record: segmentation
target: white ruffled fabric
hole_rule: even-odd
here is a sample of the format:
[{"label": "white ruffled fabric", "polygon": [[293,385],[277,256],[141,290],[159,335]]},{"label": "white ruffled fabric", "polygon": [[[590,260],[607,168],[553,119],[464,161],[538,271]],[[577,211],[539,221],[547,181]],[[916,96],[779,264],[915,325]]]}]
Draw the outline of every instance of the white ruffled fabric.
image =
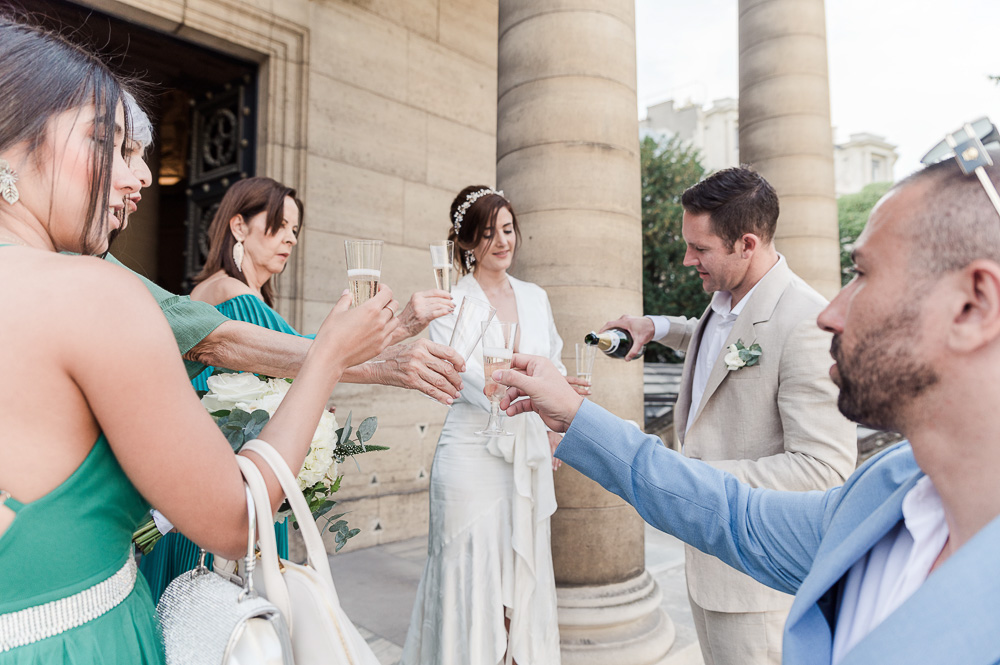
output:
[{"label": "white ruffled fabric", "polygon": [[[539,415],[531,413],[503,419],[501,424],[515,436],[486,438],[474,434],[488,422],[489,403],[483,394],[484,383],[481,348],[476,348],[466,367],[462,397],[452,406],[442,431],[431,472],[428,560],[419,586],[401,664],[494,665],[515,661],[520,665],[558,665],[560,658],[554,575],[551,557],[549,520],[556,508],[548,435]],[[565,371],[559,358],[562,348],[543,289],[511,278],[517,300],[521,351],[551,358]],[[486,300],[474,279],[467,276],[454,287],[453,296],[458,304],[465,294]],[[454,315],[432,323],[431,339],[447,343],[454,323]],[[505,617],[510,619],[509,638],[504,623]]]}]

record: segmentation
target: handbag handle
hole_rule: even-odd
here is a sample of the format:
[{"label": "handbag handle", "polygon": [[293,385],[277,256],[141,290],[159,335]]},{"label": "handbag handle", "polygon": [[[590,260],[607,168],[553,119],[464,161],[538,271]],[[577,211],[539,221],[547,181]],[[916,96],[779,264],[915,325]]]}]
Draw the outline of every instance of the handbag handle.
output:
[{"label": "handbag handle", "polygon": [[302,535],[306,549],[308,562],[317,572],[322,580],[326,582],[335,600],[339,602],[329,565],[328,555],[312,514],[293,474],[282,456],[268,443],[258,438],[246,443],[243,448],[259,455],[270,467],[285,493]]},{"label": "handbag handle", "polygon": [[[239,600],[255,597],[257,595],[253,587],[252,574],[256,561],[255,545],[257,540],[256,534],[257,516],[256,506],[253,495],[249,486],[245,485],[244,487],[247,504],[248,522],[248,534],[247,549],[244,561],[246,572],[245,577],[242,581],[243,590],[239,596]],[[205,548],[200,547],[198,563],[191,574],[200,574],[210,572],[205,563],[208,552]],[[217,556],[216,560],[223,560]]]},{"label": "handbag handle", "polygon": [[[281,575],[275,537],[273,528],[262,528],[258,530],[257,539],[260,545],[261,561],[260,567],[268,600],[277,607],[285,618],[289,631],[293,629],[290,597],[285,583]],[[256,510],[256,521],[266,525],[273,522],[273,515],[270,510],[270,499],[264,479],[255,463],[244,455],[236,455],[237,462],[244,477],[248,494],[252,495]],[[251,579],[253,570],[248,562],[246,576]],[[252,556],[253,561],[256,562],[256,556]]]}]

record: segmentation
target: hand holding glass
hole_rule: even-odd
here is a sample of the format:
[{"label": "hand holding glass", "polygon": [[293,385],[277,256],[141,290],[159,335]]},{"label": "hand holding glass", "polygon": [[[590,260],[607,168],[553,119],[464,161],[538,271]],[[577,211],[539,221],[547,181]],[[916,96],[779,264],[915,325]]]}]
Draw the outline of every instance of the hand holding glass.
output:
[{"label": "hand holding glass", "polygon": [[454,245],[453,241],[437,241],[429,245],[436,286],[438,289],[451,292],[452,278],[454,273],[453,256]]},{"label": "hand holding glass", "polygon": [[500,426],[500,401],[507,390],[492,378],[494,371],[510,369],[512,360],[514,341],[516,337],[517,323],[494,321],[483,325],[483,360],[485,379],[485,393],[491,404],[491,412],[489,421],[484,429],[475,433],[484,436],[514,436]]},{"label": "hand holding glass", "polygon": [[[448,346],[455,350],[466,362],[482,337],[483,331],[483,325],[489,323],[497,311],[488,303],[473,297],[465,296],[457,312],[456,321]],[[429,395],[424,395],[430,399],[439,401]]]},{"label": "hand holding glass", "polygon": [[467,361],[483,335],[485,326],[491,322],[497,310],[486,302],[469,296],[465,296],[459,308],[454,329],[448,345]]},{"label": "hand holding glass", "polygon": [[383,241],[373,240],[345,240],[345,247],[349,287],[352,298],[352,307],[357,307],[365,302],[377,293],[380,281]]}]

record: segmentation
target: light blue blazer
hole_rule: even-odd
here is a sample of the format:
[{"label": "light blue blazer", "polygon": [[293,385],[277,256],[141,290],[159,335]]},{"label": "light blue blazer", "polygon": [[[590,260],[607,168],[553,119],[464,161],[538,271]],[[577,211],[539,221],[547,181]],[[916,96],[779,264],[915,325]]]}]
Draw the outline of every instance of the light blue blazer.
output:
[{"label": "light blue blazer", "polygon": [[[784,630],[783,662],[789,665],[829,665],[839,601],[846,572],[902,519],[902,498],[922,475],[908,443],[900,444],[868,461],[841,486],[827,491],[787,492],[749,487],[729,474],[668,450],[657,437],[649,435],[585,400],[555,455],[630,503],[648,523],[720,559],[765,584],[796,596]],[[1000,520],[996,518],[940,566],[911,597],[844,657],[843,665],[933,664],[982,665],[1000,663]]]}]

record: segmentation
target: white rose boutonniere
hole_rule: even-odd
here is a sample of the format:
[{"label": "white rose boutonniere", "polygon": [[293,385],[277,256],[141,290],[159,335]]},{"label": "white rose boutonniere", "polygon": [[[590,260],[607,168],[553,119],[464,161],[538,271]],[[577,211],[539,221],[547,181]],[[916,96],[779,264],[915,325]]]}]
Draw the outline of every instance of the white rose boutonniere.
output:
[{"label": "white rose boutonniere", "polygon": [[724,358],[724,361],[729,371],[735,371],[745,367],[753,366],[759,363],[762,352],[760,345],[755,343],[748,347],[743,344],[742,340],[738,340],[737,342],[727,347],[727,352]]}]

